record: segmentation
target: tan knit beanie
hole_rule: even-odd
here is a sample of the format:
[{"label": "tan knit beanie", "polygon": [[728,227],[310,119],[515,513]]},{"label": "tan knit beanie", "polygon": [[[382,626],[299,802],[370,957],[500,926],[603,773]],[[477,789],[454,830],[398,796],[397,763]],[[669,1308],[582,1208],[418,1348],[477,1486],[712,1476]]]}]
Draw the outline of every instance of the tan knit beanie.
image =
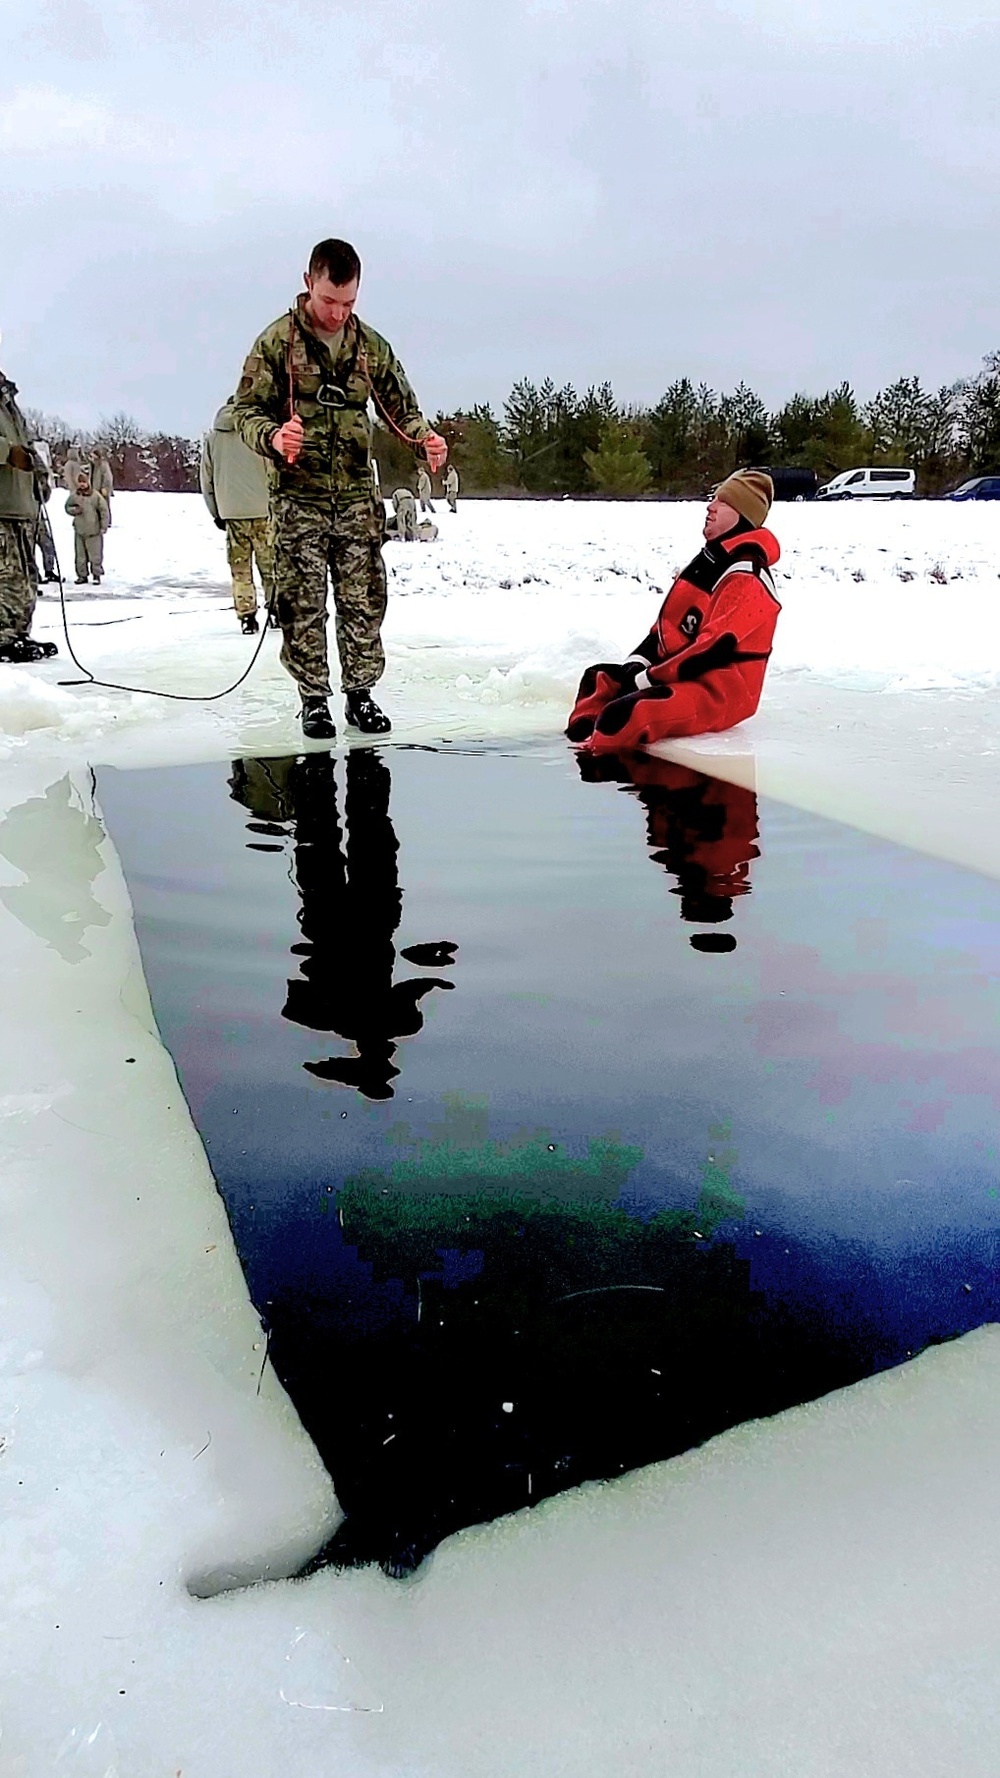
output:
[{"label": "tan knit beanie", "polygon": [[774,497],[774,485],[769,475],[760,470],[740,470],[724,480],[714,491],[714,497],[729,505],[754,526],[763,525]]}]

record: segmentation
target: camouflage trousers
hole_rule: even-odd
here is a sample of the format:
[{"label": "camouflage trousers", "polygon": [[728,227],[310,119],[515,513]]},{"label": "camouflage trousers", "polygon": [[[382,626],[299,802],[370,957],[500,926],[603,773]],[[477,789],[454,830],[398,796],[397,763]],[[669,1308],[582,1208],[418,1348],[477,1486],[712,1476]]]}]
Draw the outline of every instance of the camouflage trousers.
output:
[{"label": "camouflage trousers", "polygon": [[33,545],[33,521],[0,517],[0,646],[29,635],[37,597],[37,573]]},{"label": "camouflage trousers", "polygon": [[380,632],[387,604],[386,575],[381,553],[385,509],[369,497],[320,505],[285,499],[273,503],[274,564],[278,617],[283,632],[282,663],[296,681],[304,698],[330,695],[326,632],[328,575],[333,595],[343,691],[368,688],[382,676],[385,664]]},{"label": "camouflage trousers", "polygon": [[269,518],[226,520],[226,540],[227,556],[232,579],[233,600],[237,615],[241,617],[257,612],[257,595],[253,577],[253,562],[255,558],[266,604],[270,602],[273,584],[273,551]]},{"label": "camouflage trousers", "polygon": [[35,546],[41,552],[43,576],[50,580],[58,578],[58,559],[44,508],[40,508],[37,522],[34,530]]}]

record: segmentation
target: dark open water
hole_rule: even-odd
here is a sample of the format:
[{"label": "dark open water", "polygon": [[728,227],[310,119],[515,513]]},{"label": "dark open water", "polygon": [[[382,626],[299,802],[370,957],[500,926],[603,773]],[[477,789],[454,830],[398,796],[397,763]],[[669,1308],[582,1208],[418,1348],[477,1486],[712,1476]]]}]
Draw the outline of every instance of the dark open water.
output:
[{"label": "dark open water", "polygon": [[999,1316],[1000,884],[662,762],[641,762],[638,782],[586,782],[563,750],[385,749],[100,776],[99,798],[126,872],[155,1013],[211,1160],[276,1367],[330,1470],[346,1516],[326,1557],[407,1572],[449,1531],[682,1450],[741,1420],[811,1398]]}]

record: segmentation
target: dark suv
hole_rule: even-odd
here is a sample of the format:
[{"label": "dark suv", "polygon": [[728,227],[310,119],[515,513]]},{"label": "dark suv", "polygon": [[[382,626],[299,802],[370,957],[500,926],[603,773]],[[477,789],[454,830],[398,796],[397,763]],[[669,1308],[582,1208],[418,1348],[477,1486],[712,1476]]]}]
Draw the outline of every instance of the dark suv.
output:
[{"label": "dark suv", "polygon": [[987,500],[1000,499],[1000,476],[980,476],[966,481],[945,497],[953,500]]}]

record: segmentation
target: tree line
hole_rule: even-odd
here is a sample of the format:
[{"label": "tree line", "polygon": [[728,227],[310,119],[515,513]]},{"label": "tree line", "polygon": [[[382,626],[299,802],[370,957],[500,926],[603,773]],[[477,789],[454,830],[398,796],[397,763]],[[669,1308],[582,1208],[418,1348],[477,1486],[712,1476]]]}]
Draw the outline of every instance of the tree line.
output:
[{"label": "tree line", "polygon": [[[930,391],[917,376],[902,377],[862,403],[847,382],[816,397],[799,392],[774,412],[743,382],[731,393],[719,393],[686,377],[675,379],[654,406],[619,405],[609,382],[580,393],[571,385],[518,380],[498,414],[487,404],[436,416],[435,425],[445,437],[467,493],[514,496],[698,496],[736,468],[753,465],[810,468],[823,480],[844,469],[866,464],[895,464],[916,469],[918,494],[937,495],[966,475],[1000,472],[1000,354],[988,354],[978,375]],[[71,443],[105,447],[119,488],[189,492],[197,488],[200,441],[144,431],[126,415],[117,414],[87,435],[73,430],[57,417],[28,412],[36,436],[48,438],[58,460]],[[413,453],[377,422],[375,446],[384,491],[413,480]]]},{"label": "tree line", "polygon": [[57,470],[61,468],[71,445],[77,445],[85,454],[102,447],[107,453],[116,488],[134,491],[189,492],[198,490],[201,440],[145,430],[129,416],[121,412],[103,420],[91,432],[72,427],[60,417],[29,408],[24,412],[32,437],[48,441]]}]

